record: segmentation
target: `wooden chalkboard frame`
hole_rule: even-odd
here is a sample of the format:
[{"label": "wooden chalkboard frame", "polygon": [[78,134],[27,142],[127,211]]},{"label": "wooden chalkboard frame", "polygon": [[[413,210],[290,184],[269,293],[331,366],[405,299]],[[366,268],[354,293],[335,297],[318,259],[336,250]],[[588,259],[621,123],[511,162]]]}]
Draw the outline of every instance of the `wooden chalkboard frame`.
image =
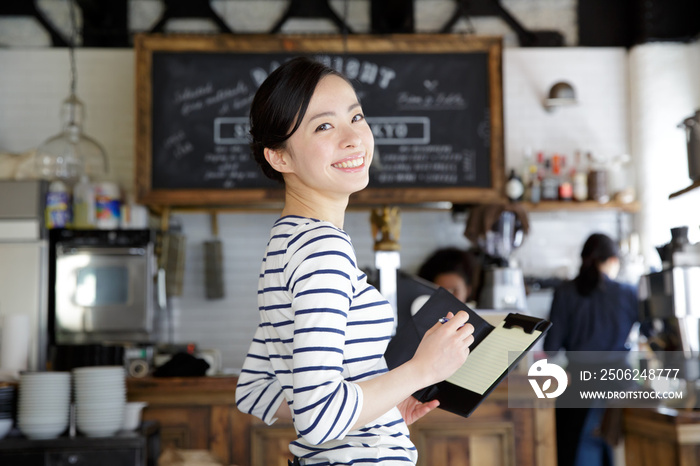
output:
[{"label": "wooden chalkboard frame", "polygon": [[370,187],[351,196],[351,204],[360,205],[401,204],[416,204],[437,202],[468,203],[488,203],[503,200],[505,179],[503,134],[502,42],[500,37],[483,37],[454,34],[366,35],[341,36],[337,35],[162,35],[140,34],[135,36],[136,68],[136,164],[135,183],[137,201],[153,207],[172,206],[261,206],[279,203],[283,198],[283,190],[277,189],[153,189],[152,184],[152,68],[152,56],[154,52],[192,52],[255,53],[288,52],[311,53],[317,52],[336,53],[486,53],[488,57],[488,69],[490,116],[490,187],[407,188],[395,189]]}]

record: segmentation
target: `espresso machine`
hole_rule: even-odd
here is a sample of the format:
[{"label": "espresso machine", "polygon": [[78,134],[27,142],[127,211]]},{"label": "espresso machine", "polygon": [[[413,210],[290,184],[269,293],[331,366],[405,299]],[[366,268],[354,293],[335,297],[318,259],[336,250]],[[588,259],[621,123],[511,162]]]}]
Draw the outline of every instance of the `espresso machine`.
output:
[{"label": "espresso machine", "polygon": [[524,280],[522,270],[512,264],[510,258],[513,250],[520,246],[524,238],[524,232],[521,221],[514,211],[503,210],[498,217],[491,229],[485,231],[483,237],[479,238],[478,242],[484,254],[483,265],[482,282],[478,298],[478,306],[482,309],[505,310],[526,310],[526,297]]},{"label": "espresso machine", "polygon": [[663,367],[679,369],[679,376],[685,380],[689,390],[697,394],[700,382],[700,243],[691,244],[688,239],[688,226],[671,229],[672,241],[665,245],[657,248],[663,264],[663,270],[642,275],[639,286],[640,308],[640,320],[643,326],[648,327],[648,343]]}]

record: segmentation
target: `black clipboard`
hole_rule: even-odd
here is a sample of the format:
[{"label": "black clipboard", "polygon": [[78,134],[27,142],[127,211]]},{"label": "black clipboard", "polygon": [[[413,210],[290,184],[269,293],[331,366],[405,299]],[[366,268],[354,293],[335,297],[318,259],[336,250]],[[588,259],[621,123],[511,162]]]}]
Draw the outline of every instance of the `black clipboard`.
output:
[{"label": "black clipboard", "polygon": [[[469,314],[468,322],[474,326],[474,341],[470,347],[470,352],[474,350],[495,328],[464,303],[457,299],[448,291],[443,288],[438,288],[414,316],[401,322],[384,355],[389,369],[395,368],[411,359],[426,331],[434,326],[448,312],[456,313],[462,309]],[[552,324],[546,320],[517,313],[509,313],[504,320],[504,328],[515,328],[530,334],[536,330],[542,332],[493,382],[489,388],[482,394],[471,391],[447,381],[443,381],[418,391],[413,396],[420,401],[425,402],[435,399],[440,401],[439,408],[467,418],[476,408],[510,372],[539,339],[543,337]],[[471,353],[465,364],[470,363]]]}]

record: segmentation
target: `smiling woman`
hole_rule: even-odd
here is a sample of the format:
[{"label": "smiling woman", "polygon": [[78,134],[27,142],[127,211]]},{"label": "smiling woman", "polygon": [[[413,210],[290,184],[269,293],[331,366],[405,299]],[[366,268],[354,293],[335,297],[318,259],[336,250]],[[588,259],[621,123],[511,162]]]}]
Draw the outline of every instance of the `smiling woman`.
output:
[{"label": "smiling woman", "polygon": [[[294,213],[319,218],[329,215],[342,229],[342,215],[350,195],[366,187],[369,180],[369,169],[374,148],[374,142],[370,128],[365,119],[353,89],[343,78],[330,74],[320,80],[310,101],[306,115],[301,117],[296,130],[281,148],[264,150],[264,156],[273,168],[284,175],[286,190],[284,215]],[[328,203],[319,204],[318,199],[327,199]],[[332,211],[316,212],[318,207]],[[340,201],[337,210],[334,200]],[[342,213],[339,218],[335,213]]]},{"label": "smiling woman", "polygon": [[393,310],[359,268],[350,238],[342,228],[349,195],[366,187],[375,143],[353,87],[341,74],[309,58],[296,58],[277,68],[260,87],[251,106],[250,123],[253,154],[266,175],[285,184],[285,204],[281,217],[273,226],[259,277],[258,292],[259,324],[238,381],[236,399],[239,410],[255,415],[270,425],[278,418],[291,418],[299,438],[290,443],[290,451],[302,464],[415,465],[418,453],[409,438],[407,425],[437,407],[438,401],[420,403],[410,395],[416,391],[450,376],[466,359],[473,329],[465,312],[447,314],[451,321],[428,331],[413,359],[389,372],[383,356],[393,329]]}]

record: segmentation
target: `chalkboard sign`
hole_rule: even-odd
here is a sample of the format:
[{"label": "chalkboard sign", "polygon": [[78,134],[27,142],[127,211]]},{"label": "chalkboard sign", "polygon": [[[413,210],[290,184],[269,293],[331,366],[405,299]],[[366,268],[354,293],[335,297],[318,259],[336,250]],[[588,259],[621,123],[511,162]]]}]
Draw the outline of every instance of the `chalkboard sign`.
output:
[{"label": "chalkboard sign", "polygon": [[141,35],[136,37],[137,69],[137,186],[139,202],[154,205],[248,205],[282,199],[281,187],[264,176],[250,154],[248,134],[248,112],[256,89],[269,73],[286,60],[304,54],[323,62],[351,78],[375,138],[375,157],[368,188],[352,196],[354,203],[487,202],[502,198],[504,176],[500,39],[449,35],[368,36],[200,36],[193,37]]}]

